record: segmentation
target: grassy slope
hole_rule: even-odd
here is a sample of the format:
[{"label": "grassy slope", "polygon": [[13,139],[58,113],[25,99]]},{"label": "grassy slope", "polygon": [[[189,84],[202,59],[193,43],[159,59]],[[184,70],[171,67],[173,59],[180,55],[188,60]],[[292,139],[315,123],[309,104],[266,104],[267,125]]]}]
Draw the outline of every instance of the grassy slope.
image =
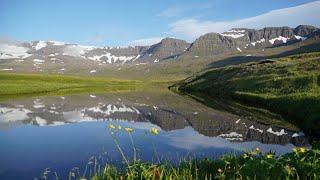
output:
[{"label": "grassy slope", "polygon": [[174,86],[180,91],[192,94],[203,93],[211,97],[221,97],[231,99],[235,99],[242,103],[265,108],[280,114],[289,121],[297,125],[302,129],[312,134],[316,134],[319,138],[320,124],[320,70],[320,53],[311,53],[291,56],[269,60],[265,60],[238,65],[212,69],[185,80]]}]

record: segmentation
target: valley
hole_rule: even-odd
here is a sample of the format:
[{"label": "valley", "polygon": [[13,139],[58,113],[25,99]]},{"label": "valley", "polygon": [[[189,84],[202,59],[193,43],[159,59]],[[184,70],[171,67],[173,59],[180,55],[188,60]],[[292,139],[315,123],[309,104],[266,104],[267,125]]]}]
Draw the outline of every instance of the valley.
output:
[{"label": "valley", "polygon": [[[293,174],[288,174],[285,170],[288,161],[295,167],[301,166],[300,157],[308,158],[309,162],[317,161],[320,126],[320,28],[307,25],[300,25],[294,28],[288,27],[268,27],[260,29],[234,28],[222,33],[210,33],[204,34],[192,42],[171,38],[164,38],[158,43],[148,46],[128,46],[122,47],[100,46],[86,46],[64,42],[39,40],[30,42],[21,42],[10,40],[0,41],[0,141],[5,142],[0,156],[3,160],[0,164],[3,168],[0,172],[0,178],[15,179],[27,179],[31,175],[37,177],[44,168],[43,177],[57,178],[47,167],[52,166],[55,172],[61,172],[60,178],[65,179],[73,177],[99,179],[144,177],[146,173],[157,172],[158,167],[167,178],[179,174],[179,177],[195,176],[203,180],[210,168],[210,179],[222,165],[228,176],[237,176],[256,177],[256,172],[249,169],[258,168],[262,179],[268,177],[305,177],[318,176],[317,167],[310,163]],[[265,172],[265,162],[269,162],[271,175]],[[21,160],[23,170],[11,163]],[[284,171],[274,173],[276,163]],[[96,171],[96,165],[106,168],[102,171]],[[84,170],[84,175],[75,174],[78,169]],[[193,174],[199,169],[204,172],[197,175]],[[314,174],[309,173],[308,168],[315,170]],[[228,170],[230,163],[235,170]],[[10,156],[13,148],[16,156]],[[136,152],[140,157],[136,161]],[[243,166],[244,170],[239,169],[239,165]],[[90,175],[85,171],[90,168]],[[119,144],[123,145],[123,152]],[[75,169],[75,164],[80,166]]]}]

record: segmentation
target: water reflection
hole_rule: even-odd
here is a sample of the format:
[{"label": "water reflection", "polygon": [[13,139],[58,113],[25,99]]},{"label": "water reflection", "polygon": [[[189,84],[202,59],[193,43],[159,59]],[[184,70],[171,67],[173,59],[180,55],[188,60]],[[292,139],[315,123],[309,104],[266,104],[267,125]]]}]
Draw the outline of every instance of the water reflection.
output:
[{"label": "water reflection", "polygon": [[13,128],[19,124],[29,124],[39,126],[51,126],[62,125],[72,123],[98,121],[114,121],[147,122],[158,126],[165,131],[170,131],[183,128],[190,126],[201,134],[211,137],[216,137],[218,136],[231,141],[258,141],[263,143],[280,144],[293,143],[298,146],[303,146],[307,145],[307,140],[302,133],[292,131],[281,128],[263,125],[246,119],[214,110],[206,107],[198,103],[183,98],[170,92],[165,91],[161,92],[144,92],[109,94],[71,96],[67,97],[53,97],[26,99],[0,103],[0,129]]},{"label": "water reflection", "polygon": [[[39,177],[43,169],[47,167],[52,167],[58,172],[60,179],[67,178],[68,172],[76,166],[83,170],[88,159],[94,155],[102,165],[106,161],[121,161],[121,157],[108,133],[108,125],[111,120],[113,124],[134,128],[133,139],[137,140],[143,136],[144,140],[138,143],[140,158],[144,160],[155,161],[154,145],[159,156],[167,160],[174,160],[187,154],[193,154],[198,157],[217,156],[226,153],[250,150],[258,146],[263,152],[275,151],[279,154],[290,152],[292,147],[299,146],[308,146],[307,139],[300,133],[280,128],[263,125],[248,120],[244,118],[214,110],[191,100],[184,98],[164,89],[163,91],[151,91],[124,93],[93,94],[59,97],[42,97],[16,100],[0,103],[0,179],[29,179],[34,176]],[[121,132],[119,141],[128,156],[132,155],[132,150],[129,138],[125,132]],[[144,137],[145,133],[152,127],[159,129],[159,136],[148,135]]]}]

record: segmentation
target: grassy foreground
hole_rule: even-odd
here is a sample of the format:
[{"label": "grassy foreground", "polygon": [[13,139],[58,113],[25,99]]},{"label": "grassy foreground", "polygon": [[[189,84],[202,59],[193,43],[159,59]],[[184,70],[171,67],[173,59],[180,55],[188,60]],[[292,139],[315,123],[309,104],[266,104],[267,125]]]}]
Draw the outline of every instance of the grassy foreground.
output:
[{"label": "grassy foreground", "polygon": [[181,92],[193,95],[204,94],[213,99],[222,98],[230,100],[235,100],[244,104],[250,105],[254,107],[264,108],[281,115],[288,121],[296,125],[306,132],[318,138],[320,137],[320,71],[320,53],[305,54],[290,56],[282,58],[268,59],[244,64],[212,69],[185,80],[171,87],[171,89]]},{"label": "grassy foreground", "polygon": [[134,90],[140,89],[149,86],[158,85],[156,86],[166,85],[167,82],[146,82],[131,80],[110,79],[100,78],[85,78],[68,76],[56,75],[32,74],[20,74],[4,73],[0,73],[0,100],[21,97],[25,97],[37,95],[55,95],[76,94],[80,93],[101,92],[115,91]]},{"label": "grassy foreground", "polygon": [[243,154],[242,156],[228,155],[223,156],[218,159],[204,159],[182,160],[180,161],[178,166],[173,167],[170,163],[154,164],[139,161],[122,171],[108,164],[101,170],[96,172],[90,179],[94,180],[103,179],[165,179],[188,180],[200,180],[223,179],[320,179],[320,150],[315,150],[305,151],[304,149],[294,150],[295,152],[287,154],[279,158],[271,154],[262,155],[259,150]]}]

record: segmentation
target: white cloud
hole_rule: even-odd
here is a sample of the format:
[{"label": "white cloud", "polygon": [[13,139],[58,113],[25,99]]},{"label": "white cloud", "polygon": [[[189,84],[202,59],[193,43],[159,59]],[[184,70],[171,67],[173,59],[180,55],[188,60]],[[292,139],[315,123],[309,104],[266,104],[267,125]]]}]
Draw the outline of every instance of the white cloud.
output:
[{"label": "white cloud", "polygon": [[127,42],[127,45],[132,46],[147,46],[155,44],[160,42],[163,38],[164,37],[156,37],[152,38],[140,39],[134,40]]},{"label": "white cloud", "polygon": [[220,33],[236,27],[252,28],[259,29],[257,28],[286,26],[295,27],[302,24],[314,25],[315,26],[320,26],[320,10],[320,1],[315,1],[309,3],[294,7],[287,8],[275,10],[269,12],[264,14],[253,17],[232,21],[222,21],[218,22],[210,21],[203,21],[195,19],[186,19],[177,21],[169,25],[170,30],[169,34],[174,36],[178,38],[184,39],[188,41],[192,41],[204,34],[210,32],[216,32]]}]

